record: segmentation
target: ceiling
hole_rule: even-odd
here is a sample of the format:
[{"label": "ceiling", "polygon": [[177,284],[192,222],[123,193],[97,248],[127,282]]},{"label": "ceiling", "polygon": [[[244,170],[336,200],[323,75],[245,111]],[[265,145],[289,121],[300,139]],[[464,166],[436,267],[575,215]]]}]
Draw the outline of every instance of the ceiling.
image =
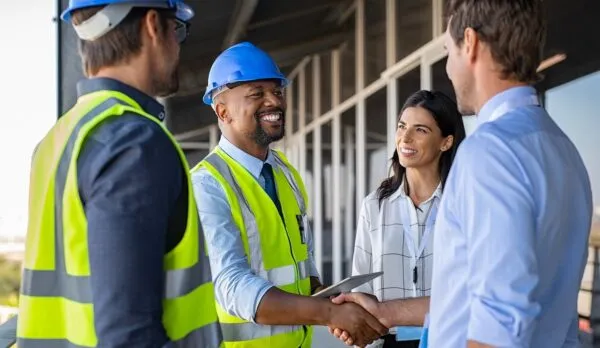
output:
[{"label": "ceiling", "polygon": [[[342,100],[354,93],[354,0],[305,0],[301,1],[271,0],[187,0],[197,14],[191,21],[191,33],[181,50],[180,92],[166,101],[168,114],[167,125],[175,134],[216,122],[212,110],[201,102],[201,96],[206,87],[208,71],[213,61],[223,49],[237,42],[247,40],[267,51],[277,62],[285,73],[289,73],[298,62],[308,55],[327,52],[345,42],[342,59]],[[600,69],[600,41],[597,37],[597,20],[600,16],[600,0],[571,0],[567,7],[562,0],[545,0],[548,11],[548,40],[545,57],[561,52],[567,54],[567,59],[545,71],[546,78],[539,84],[539,88],[544,90]],[[408,53],[426,42],[431,35],[430,26],[431,0],[397,0],[398,24],[397,46],[399,51]],[[71,107],[75,101],[75,83],[82,77],[75,36],[71,26],[61,22],[58,33],[59,49],[58,70],[60,78],[59,95],[59,114]],[[385,11],[384,0],[366,0],[366,32],[367,83],[373,81],[385,67]],[[374,97],[367,101],[369,115],[385,115],[385,98]],[[383,128],[385,123],[379,122],[376,117],[369,117],[369,130],[385,133]],[[434,80],[446,79],[444,70],[441,65],[434,72]],[[327,62],[322,61],[323,84],[327,83]],[[67,6],[68,0],[58,0],[57,14]],[[418,80],[414,81],[414,88],[418,88]],[[322,99],[327,100],[328,96],[324,93]]]}]

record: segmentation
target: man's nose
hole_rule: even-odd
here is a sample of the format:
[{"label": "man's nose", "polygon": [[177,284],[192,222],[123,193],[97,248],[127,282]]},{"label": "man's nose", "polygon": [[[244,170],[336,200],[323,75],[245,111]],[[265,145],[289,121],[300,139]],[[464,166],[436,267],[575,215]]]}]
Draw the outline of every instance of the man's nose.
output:
[{"label": "man's nose", "polygon": [[266,93],[264,104],[268,107],[281,107],[282,103],[282,102],[281,98],[274,94],[269,92],[270,93]]}]

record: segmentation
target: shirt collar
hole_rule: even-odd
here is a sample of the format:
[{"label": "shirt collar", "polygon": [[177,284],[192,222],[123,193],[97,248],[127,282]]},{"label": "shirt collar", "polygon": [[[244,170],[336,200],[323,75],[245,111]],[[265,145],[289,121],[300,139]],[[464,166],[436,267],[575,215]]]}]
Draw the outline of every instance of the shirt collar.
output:
[{"label": "shirt collar", "polygon": [[495,110],[507,101],[529,96],[532,95],[537,96],[536,91],[533,87],[529,86],[519,86],[510,88],[496,95],[486,102],[479,112],[477,116],[478,124],[482,124],[488,121],[493,114]]},{"label": "shirt collar", "polygon": [[[405,181],[403,180],[399,188],[393,194],[389,196],[389,202],[393,201],[398,198],[407,198],[408,196],[405,191]],[[425,203],[436,197],[441,200],[442,190],[441,182],[440,182],[433,193],[432,196],[422,203],[421,204]]]},{"label": "shirt collar", "polygon": [[269,150],[266,161],[263,161],[247,153],[230,142],[225,136],[221,136],[219,143],[219,147],[228,155],[234,160],[243,166],[253,176],[258,179],[261,173],[264,164],[269,163],[273,167],[277,166],[271,150]]},{"label": "shirt collar", "polygon": [[89,79],[85,79],[78,82],[77,87],[78,97],[95,92],[106,90],[120,92],[126,95],[132,99],[146,112],[163,121],[165,117],[165,110],[163,105],[159,103],[156,99],[133,87],[114,79],[106,78],[93,78]]}]

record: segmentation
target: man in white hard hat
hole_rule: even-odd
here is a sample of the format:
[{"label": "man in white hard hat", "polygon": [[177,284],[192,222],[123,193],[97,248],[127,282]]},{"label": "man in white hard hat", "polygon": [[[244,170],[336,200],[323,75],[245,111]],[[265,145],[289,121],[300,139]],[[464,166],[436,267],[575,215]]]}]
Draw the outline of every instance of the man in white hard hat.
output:
[{"label": "man in white hard hat", "polygon": [[77,84],[79,97],[75,106],[62,116],[39,145],[33,159],[30,192],[29,220],[22,287],[19,301],[18,342],[19,348],[116,347],[219,347],[221,337],[216,315],[212,281],[185,158],[177,143],[161,122],[165,116],[164,108],[155,98],[171,95],[178,90],[177,70],[180,46],[187,35],[188,20],[194,15],[190,7],[178,0],[72,0],[62,19],[73,24],[78,37],[86,79]]}]

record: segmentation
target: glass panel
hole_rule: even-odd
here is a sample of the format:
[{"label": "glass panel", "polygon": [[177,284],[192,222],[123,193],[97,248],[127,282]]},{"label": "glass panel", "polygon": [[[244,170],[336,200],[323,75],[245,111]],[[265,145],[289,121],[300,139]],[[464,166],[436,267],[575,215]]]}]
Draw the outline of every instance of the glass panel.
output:
[{"label": "glass panel", "polygon": [[314,118],[313,111],[313,92],[312,94],[313,88],[313,69],[312,60],[305,66],[305,104],[306,118],[305,125],[309,124]]},{"label": "glass panel", "polygon": [[[591,98],[590,93],[600,90],[600,71],[548,90],[545,95],[546,101],[546,108],[552,117],[573,142],[577,148],[587,168],[590,177],[593,194],[594,214],[592,225],[592,240],[596,236],[600,237],[600,166],[599,147],[596,134],[600,126],[600,111],[597,98]],[[581,291],[578,304],[580,314],[588,316],[591,306],[591,294]],[[588,262],[581,288],[590,288],[593,278],[592,262]]]},{"label": "glass panel", "polygon": [[[447,95],[456,101],[456,96],[451,82],[448,78],[446,72],[446,67],[447,57],[443,58],[432,65],[432,89],[439,91]],[[472,116],[464,116],[463,121],[465,126],[466,134],[468,135],[472,133],[475,129],[477,125],[477,121],[476,117]]]},{"label": "glass panel", "polygon": [[418,66],[411,70],[397,79],[398,87],[398,110],[401,110],[403,105],[410,95],[420,90],[420,66]]},{"label": "glass panel", "polygon": [[366,69],[365,84],[368,85],[379,78],[381,73],[385,70],[386,66],[386,0],[370,0],[365,9],[365,24],[366,28],[365,39],[365,60]]},{"label": "glass panel", "polygon": [[397,26],[396,30],[397,52],[397,60],[400,60],[428,42],[432,39],[432,0],[412,0],[408,1],[397,1],[396,6],[396,14]]},{"label": "glass panel", "polygon": [[368,169],[367,176],[367,191],[372,192],[378,187],[382,180],[386,178],[389,164],[387,156],[387,129],[386,125],[387,115],[387,89],[383,88],[369,97],[366,102],[367,128],[367,160],[366,164]]},{"label": "glass panel", "polygon": [[[292,133],[296,133],[299,129],[299,115],[298,111],[299,99],[299,89],[298,76],[291,81],[290,85],[292,96],[291,104],[287,105],[287,109],[286,116],[289,118],[287,120],[292,121],[285,125],[292,127]],[[287,92],[289,93],[289,88]]]},{"label": "glass panel", "polygon": [[[353,34],[341,47],[341,52],[340,56],[341,64],[341,96],[340,103],[356,94],[356,60],[355,37]],[[352,21],[354,21],[354,16],[352,16]]]},{"label": "glass panel", "polygon": [[332,86],[331,85],[331,54],[332,53],[328,52],[320,55],[320,63],[321,99],[320,107],[321,109],[321,114],[323,114],[330,110],[332,105],[331,96],[332,95],[331,90]]}]

